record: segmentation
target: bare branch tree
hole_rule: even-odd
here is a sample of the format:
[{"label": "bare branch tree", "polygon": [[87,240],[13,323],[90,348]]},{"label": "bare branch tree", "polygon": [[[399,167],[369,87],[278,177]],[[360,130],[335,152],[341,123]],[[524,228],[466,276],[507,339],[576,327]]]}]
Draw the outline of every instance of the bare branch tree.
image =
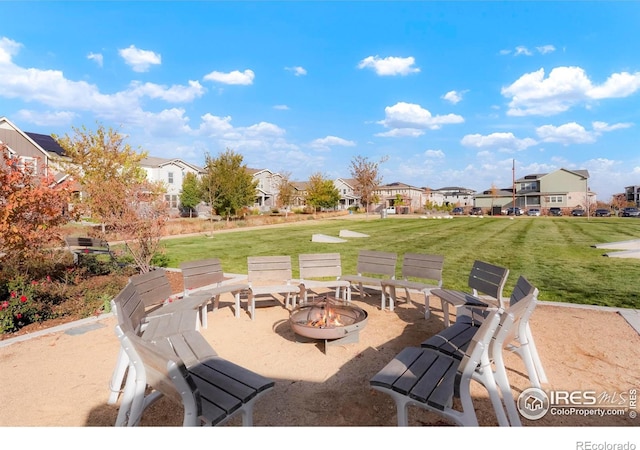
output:
[{"label": "bare branch tree", "polygon": [[358,155],[351,162],[351,175],[355,182],[354,190],[356,194],[360,196],[360,201],[365,207],[365,211],[368,216],[370,204],[378,201],[375,191],[382,182],[382,178],[379,172],[379,165],[385,162],[388,158],[384,157],[378,162],[371,161],[366,157]]}]

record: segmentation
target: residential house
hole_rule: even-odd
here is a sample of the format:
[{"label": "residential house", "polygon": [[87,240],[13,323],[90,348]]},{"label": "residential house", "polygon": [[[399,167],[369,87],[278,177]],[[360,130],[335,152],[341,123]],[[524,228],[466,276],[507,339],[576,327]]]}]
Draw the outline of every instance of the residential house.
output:
[{"label": "residential house", "polygon": [[355,193],[356,179],[338,178],[333,182],[340,195],[340,199],[338,207],[339,210],[345,210],[351,207],[356,207],[360,205],[360,197]]},{"label": "residential house", "polygon": [[254,181],[257,180],[256,194],[256,198],[254,206],[258,208],[262,211],[268,211],[277,207],[277,201],[280,184],[283,178],[282,175],[273,172],[267,169],[246,169],[252,174]]},{"label": "residential house", "polygon": [[5,117],[0,117],[0,141],[8,146],[10,153],[15,157],[17,157],[22,165],[32,167],[35,174],[43,174],[53,176],[58,182],[65,178],[65,174],[62,168],[62,164],[65,160],[63,148],[50,136],[34,133],[24,132]]},{"label": "residential house", "polygon": [[562,168],[553,172],[527,175],[515,181],[515,193],[513,189],[489,190],[475,196],[475,206],[485,208],[498,207],[506,208],[515,206],[525,210],[532,208],[538,208],[545,212],[551,207],[558,207],[568,210],[578,207],[585,208],[596,203],[596,194],[588,190],[588,182],[589,174],[587,170],[570,170]]},{"label": "residential house", "polygon": [[472,205],[476,191],[462,187],[451,186],[449,187],[444,187],[434,190],[432,196],[440,195],[442,199],[441,205],[450,206],[458,206],[463,207]]},{"label": "residential house", "polygon": [[166,188],[165,198],[169,206],[171,213],[177,213],[180,206],[180,196],[184,179],[187,173],[192,173],[199,177],[203,174],[204,169],[179,159],[167,159],[158,157],[148,156],[140,162],[141,167],[146,171],[148,181],[158,182],[162,182]]},{"label": "residential house", "polygon": [[632,186],[625,187],[625,193],[624,191],[625,199],[628,202],[632,202],[638,207],[640,207],[640,186],[636,185]]},{"label": "residential house", "polygon": [[297,182],[299,181],[294,181],[290,183],[294,186],[294,193],[291,205],[288,206],[292,207],[296,207],[298,208],[306,206],[306,200],[308,185],[308,181]]},{"label": "residential house", "polygon": [[378,209],[383,209],[392,210],[389,212],[404,213],[409,213],[424,207],[425,201],[424,190],[422,189],[399,182],[395,182],[384,185],[378,186],[374,193],[379,196],[380,205]]},{"label": "residential house", "polygon": [[431,188],[426,187],[422,188],[424,192],[425,200],[425,205],[430,204],[428,205],[435,206],[441,206],[445,204],[445,195],[440,191],[431,189]]}]

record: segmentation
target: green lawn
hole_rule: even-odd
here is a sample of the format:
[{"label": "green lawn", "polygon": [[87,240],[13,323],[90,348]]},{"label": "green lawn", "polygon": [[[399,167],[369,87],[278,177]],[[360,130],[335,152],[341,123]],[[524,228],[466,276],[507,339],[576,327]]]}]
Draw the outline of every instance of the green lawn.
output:
[{"label": "green lawn", "polygon": [[[180,238],[163,241],[170,267],[177,267],[182,261],[216,257],[221,258],[225,272],[247,273],[246,256],[291,254],[296,277],[297,255],[301,253],[340,252],[343,264],[343,273],[354,273],[358,251],[364,249],[396,252],[399,256],[398,275],[400,274],[402,254],[406,252],[443,254],[445,258],[443,279],[445,288],[465,289],[470,268],[476,259],[507,267],[511,271],[504,294],[509,295],[519,275],[524,275],[539,288],[541,300],[632,308],[640,308],[640,298],[638,278],[640,274],[640,259],[610,258],[602,256],[607,250],[592,248],[594,244],[640,238],[640,219],[628,218],[519,217],[513,219],[502,217],[458,217],[451,219],[392,218],[381,220],[376,216],[364,217],[360,219],[336,219],[286,226],[215,234],[211,237]],[[368,234],[368,238],[350,238],[345,244],[311,243],[311,234],[320,233],[337,237],[341,228]]]}]

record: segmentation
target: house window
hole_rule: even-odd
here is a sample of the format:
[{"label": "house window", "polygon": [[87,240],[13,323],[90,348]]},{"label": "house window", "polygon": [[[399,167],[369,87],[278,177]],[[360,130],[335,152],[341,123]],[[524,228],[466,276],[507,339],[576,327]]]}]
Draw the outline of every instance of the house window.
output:
[{"label": "house window", "polygon": [[36,158],[28,157],[19,157],[17,164],[17,168],[23,172],[29,170],[32,175],[37,175],[37,169]]},{"label": "house window", "polygon": [[551,203],[563,203],[563,197],[561,196],[549,196],[548,198],[548,202]]},{"label": "house window", "polygon": [[169,184],[173,184],[174,182],[174,173],[172,172],[168,172],[167,175],[168,182]]},{"label": "house window", "polygon": [[176,195],[172,195],[166,194],[165,196],[165,200],[168,204],[170,209],[171,208],[177,208],[178,206],[178,196]]}]

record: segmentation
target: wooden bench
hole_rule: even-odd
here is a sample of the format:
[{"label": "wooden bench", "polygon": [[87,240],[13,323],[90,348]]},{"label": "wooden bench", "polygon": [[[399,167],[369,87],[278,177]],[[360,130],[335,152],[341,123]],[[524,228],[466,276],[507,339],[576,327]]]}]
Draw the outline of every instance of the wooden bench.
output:
[{"label": "wooden bench", "polygon": [[[424,314],[425,320],[430,317],[429,297],[432,289],[442,288],[442,276],[444,260],[444,256],[440,255],[412,253],[405,253],[403,256],[402,271],[401,279],[385,279],[381,281],[382,290],[388,293],[390,311],[394,311],[394,304],[397,300],[397,289],[404,289],[406,295],[405,300],[411,304],[410,291],[418,292],[424,295],[425,309]],[[382,303],[382,309],[384,310],[386,304]]]},{"label": "wooden bench", "polygon": [[[494,375],[489,357],[489,345],[497,331],[502,309],[492,311],[482,324],[474,336],[463,358],[459,359],[429,348],[408,347],[403,350],[370,380],[370,386],[391,396],[396,405],[398,426],[408,426],[408,406],[413,405],[438,414],[460,425],[477,427],[478,423],[470,390],[471,380],[480,382],[487,390],[500,425],[509,425],[500,396],[498,385]],[[461,410],[454,408],[454,397],[460,398]]]},{"label": "wooden bench", "polygon": [[446,328],[450,325],[449,307],[450,305],[459,310],[460,308],[483,307],[491,306],[496,307],[504,307],[503,291],[509,272],[507,268],[502,267],[485,262],[476,260],[473,265],[468,278],[468,286],[472,292],[467,294],[467,292],[448,289],[434,289],[430,293],[440,298],[443,312],[444,324]]},{"label": "wooden bench", "polygon": [[[154,340],[160,337],[197,329],[198,311],[194,309],[175,310],[166,314],[157,314],[151,317],[147,315],[147,308],[142,298],[133,283],[129,282],[111,302],[113,311],[118,318],[123,318],[123,332],[128,331],[134,332],[150,340]],[[109,384],[110,390],[108,404],[116,404],[123,390],[123,384],[130,362],[129,356],[125,349],[121,346],[113,373]],[[125,423],[129,408],[121,408],[121,411],[115,425],[121,425]]]},{"label": "wooden bench", "polygon": [[285,308],[295,304],[297,296],[300,290],[300,286],[293,281],[291,258],[289,255],[279,256],[258,256],[248,257],[248,275],[247,279],[249,284],[247,304],[247,309],[250,313],[252,320],[255,318],[255,306],[256,296],[265,295],[270,295],[273,299],[275,293],[285,295]]},{"label": "wooden bench", "polygon": [[[356,285],[361,298],[364,298],[366,294],[363,287],[364,285],[373,286],[381,289],[381,303],[383,307],[386,302],[384,290],[382,290],[381,283],[383,279],[395,279],[396,266],[397,262],[397,253],[367,250],[360,250],[358,255],[356,271],[357,275],[344,275],[339,278],[342,280],[348,281],[352,287]],[[352,300],[350,293],[348,301]]]},{"label": "wooden bench", "polygon": [[300,290],[301,301],[306,303],[309,290],[316,293],[320,289],[335,289],[335,297],[347,301],[350,296],[350,282],[346,280],[341,280],[342,270],[341,257],[339,253],[316,253],[312,254],[300,254],[298,257],[299,262]]},{"label": "wooden bench", "polygon": [[244,426],[252,425],[253,405],[260,396],[274,386],[273,381],[218,356],[216,352],[198,331],[175,326],[181,321],[170,318],[181,314],[166,315],[151,319],[150,323],[163,322],[166,327],[142,327],[139,323],[146,323],[144,303],[133,284],[129,284],[112,302],[118,319],[116,334],[129,361],[128,374],[116,425],[137,426],[145,409],[163,395],[181,404],[184,409],[183,425],[219,425],[240,413]]},{"label": "wooden bench", "polygon": [[[505,350],[517,354],[523,361],[532,387],[541,388],[541,383],[547,383],[547,378],[534,342],[529,323],[529,319],[537,303],[539,291],[525,277],[520,276],[509,299],[509,305],[505,313],[514,315],[514,321],[515,325],[509,334],[503,337]],[[473,335],[490,310],[486,308],[473,308],[470,315],[460,316],[455,323],[423,342],[420,346],[433,348],[456,357],[460,358],[463,352],[469,344]]]},{"label": "wooden bench", "polygon": [[112,260],[115,260],[115,256],[111,250],[107,241],[100,239],[88,237],[72,236],[65,237],[65,242],[68,249],[73,255],[74,264],[79,264],[81,255],[92,254],[98,254],[109,255]]},{"label": "wooden bench", "polygon": [[[184,287],[184,296],[188,297],[194,294],[201,295],[209,295],[213,304],[213,311],[217,311],[219,304],[219,299],[222,294],[229,293],[233,295],[235,302],[235,317],[240,318],[240,296],[242,292],[247,292],[249,288],[249,283],[238,283],[235,281],[231,282],[225,275],[222,268],[221,261],[217,258],[199,260],[180,263],[180,267],[182,272]],[[204,316],[203,327],[207,327],[206,313]]]},{"label": "wooden bench", "polygon": [[[181,298],[181,294],[172,294],[172,287],[164,269],[157,269],[150,272],[133,276],[130,280],[131,289],[136,291],[135,296],[136,302],[129,304],[127,300],[121,300],[131,309],[141,308],[132,319],[136,324],[145,329],[145,334],[151,336],[162,335],[179,331],[194,330],[201,326],[206,327],[206,306],[211,297],[207,295],[195,295],[188,298]],[[118,397],[122,391],[122,386],[125,374],[129,361],[124,351],[121,351],[118,357],[117,363],[110,382],[110,395],[108,403],[113,404],[117,402]],[[128,296],[133,296],[133,290]],[[141,307],[137,304],[141,301]],[[121,294],[128,292],[124,290]]]}]

